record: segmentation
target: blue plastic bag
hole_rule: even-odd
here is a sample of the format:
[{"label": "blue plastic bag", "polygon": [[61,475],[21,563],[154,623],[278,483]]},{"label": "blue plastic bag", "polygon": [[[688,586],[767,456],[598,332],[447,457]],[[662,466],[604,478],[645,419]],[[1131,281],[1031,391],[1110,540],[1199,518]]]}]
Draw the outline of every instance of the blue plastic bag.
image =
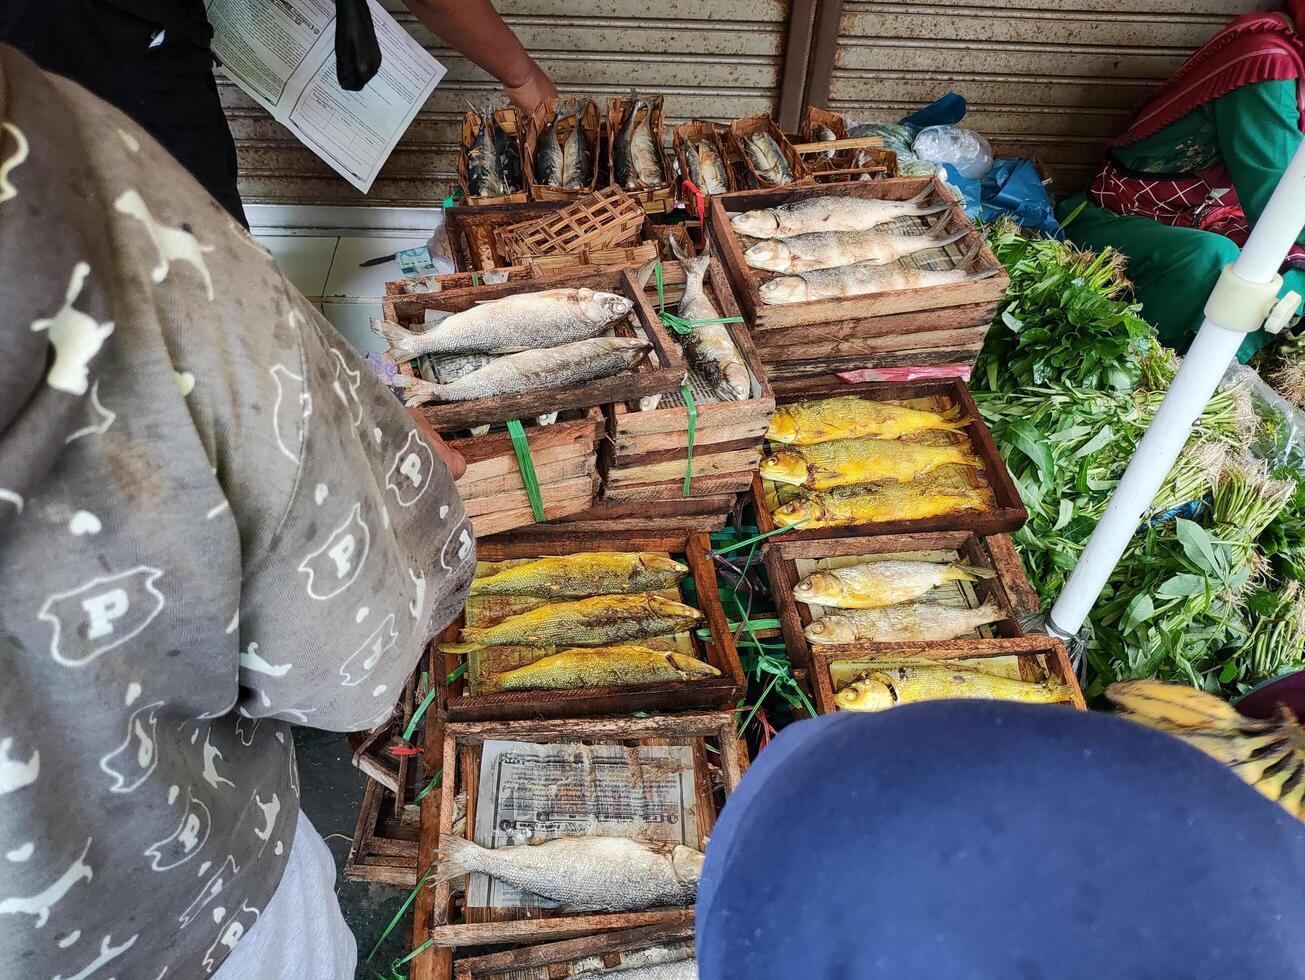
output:
[{"label": "blue plastic bag", "polygon": [[966,215],[973,219],[988,221],[1009,214],[1024,228],[1041,231],[1050,237],[1063,238],[1063,233],[1056,218],[1052,203],[1031,161],[1015,158],[998,158],[981,182],[965,178],[949,164],[944,164],[948,182],[958,189],[964,197]]}]

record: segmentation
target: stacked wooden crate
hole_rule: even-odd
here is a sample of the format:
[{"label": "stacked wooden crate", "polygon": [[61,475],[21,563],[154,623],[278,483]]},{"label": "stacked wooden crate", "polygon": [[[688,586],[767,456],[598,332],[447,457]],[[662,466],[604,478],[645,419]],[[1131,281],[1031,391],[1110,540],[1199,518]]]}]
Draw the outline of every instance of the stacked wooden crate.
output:
[{"label": "stacked wooden crate", "polygon": [[[951,365],[962,375],[973,365],[1009,280],[1000,264],[944,184],[936,178],[901,178],[743,191],[714,197],[710,210],[710,234],[752,332],[752,338],[772,381],[873,367]],[[938,233],[966,232],[964,238],[943,248],[918,253],[901,260],[908,267],[940,271],[952,270],[977,245],[979,251],[970,271],[993,273],[984,279],[887,291],[861,296],[774,305],[763,302],[760,286],[775,275],[749,266],[743,254],[750,243],[732,229],[730,216],[746,211],[768,208],[811,197],[834,196],[906,201],[928,190],[924,204],[948,204],[950,209]],[[878,229],[919,235],[938,221],[938,217],[900,217]]]}]

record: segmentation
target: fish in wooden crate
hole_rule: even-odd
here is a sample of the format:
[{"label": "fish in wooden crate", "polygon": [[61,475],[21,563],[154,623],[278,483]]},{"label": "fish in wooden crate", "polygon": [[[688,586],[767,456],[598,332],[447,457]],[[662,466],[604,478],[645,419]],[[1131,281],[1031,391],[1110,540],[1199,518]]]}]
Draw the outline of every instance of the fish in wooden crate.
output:
[{"label": "fish in wooden crate", "polygon": [[652,126],[653,110],[645,99],[635,99],[628,109],[613,146],[613,159],[614,179],[619,186],[630,191],[655,189],[665,185],[666,179],[656,147]]},{"label": "fish in wooden crate", "polygon": [[851,298],[885,292],[978,281],[997,275],[999,270],[996,266],[971,272],[970,267],[980,256],[982,245],[980,241],[951,269],[942,271],[913,268],[897,263],[885,265],[867,262],[783,276],[763,283],[758,290],[763,302],[774,306],[831,299]]},{"label": "fish in wooden crate", "polygon": [[779,443],[803,446],[839,439],[870,437],[892,439],[918,432],[931,430],[952,431],[962,429],[969,424],[969,420],[955,417],[954,413],[943,414],[847,395],[811,401],[798,402],[777,407],[766,433],[767,439]]},{"label": "fish in wooden crate", "polygon": [[975,467],[981,465],[963,445],[931,445],[866,437],[832,441],[781,450],[764,458],[759,465],[760,476],[776,482],[817,490],[882,481],[911,482],[943,466],[956,465]]},{"label": "fish in wooden crate", "polygon": [[655,650],[632,644],[593,648],[577,647],[546,656],[528,665],[494,675],[485,682],[485,691],[568,690],[595,687],[622,687],[651,683],[700,680],[720,676],[720,671],[711,665],[684,654],[663,650]]},{"label": "fish in wooden crate", "polygon": [[1006,618],[1006,614],[994,603],[986,603],[974,609],[961,608],[935,603],[914,602],[876,608],[851,608],[823,616],[809,624],[804,631],[808,641],[817,645],[871,642],[945,641],[968,633],[977,628]]},{"label": "fish in wooden crate", "polygon": [[935,190],[931,184],[913,198],[902,201],[871,199],[847,196],[824,195],[804,198],[771,208],[756,209],[731,215],[731,226],[736,233],[753,238],[784,238],[811,232],[840,231],[865,231],[904,216],[927,216],[949,209],[954,205],[946,202],[930,205],[923,203]]},{"label": "fish in wooden crate", "polygon": [[902,234],[873,230],[849,232],[845,231],[813,232],[785,238],[763,240],[748,248],[744,255],[745,261],[753,268],[785,274],[793,274],[865,263],[884,265],[920,252],[952,244],[966,237],[970,230],[963,230],[950,235],[940,234],[950,216],[945,216],[934,226],[922,234]]},{"label": "fish in wooden crate", "polygon": [[1046,704],[1071,701],[1071,693],[1065,686],[1050,678],[1042,681],[1025,681],[997,675],[970,664],[955,661],[877,662],[875,668],[837,692],[834,697],[835,705],[842,710],[873,712],[888,709],[900,704],[946,699],[981,699]]},{"label": "fish in wooden crate", "polygon": [[760,130],[741,137],[741,143],[758,176],[771,185],[791,184],[796,178],[780,146],[768,132]]},{"label": "fish in wooden crate", "polygon": [[955,486],[943,485],[925,478],[909,484],[889,483],[844,487],[826,491],[814,491],[779,506],[771,513],[776,526],[786,526],[801,523],[808,528],[914,520],[990,509],[996,500],[988,487]]},{"label": "fish in wooden crate", "polygon": [[470,589],[470,595],[531,596],[566,598],[580,598],[606,594],[653,592],[676,586],[690,572],[687,566],[665,555],[646,552],[581,552],[567,555],[541,557],[473,579]]},{"label": "fish in wooden crate", "polygon": [[808,604],[849,609],[870,609],[890,606],[913,601],[939,586],[952,582],[967,582],[996,578],[996,573],[989,569],[954,563],[888,559],[880,561],[863,562],[815,572],[799,581],[792,591],[794,599]]},{"label": "fish in wooden crate", "polygon": [[686,279],[683,296],[679,306],[679,316],[692,322],[688,334],[677,334],[677,339],[693,366],[710,386],[728,399],[739,400],[748,398],[752,389],[752,377],[726,324],[707,322],[720,319],[721,315],[707,296],[704,287],[704,281],[711,259],[707,256],[680,260]]},{"label": "fish in wooden crate", "polygon": [[694,626],[703,618],[702,613],[690,606],[658,595],[642,594],[638,595],[605,595],[548,604],[508,618],[492,626],[480,628],[464,628],[461,633],[462,643],[456,651],[452,645],[444,645],[445,651],[464,652],[469,648],[495,645],[566,646],[596,647],[677,633]]}]

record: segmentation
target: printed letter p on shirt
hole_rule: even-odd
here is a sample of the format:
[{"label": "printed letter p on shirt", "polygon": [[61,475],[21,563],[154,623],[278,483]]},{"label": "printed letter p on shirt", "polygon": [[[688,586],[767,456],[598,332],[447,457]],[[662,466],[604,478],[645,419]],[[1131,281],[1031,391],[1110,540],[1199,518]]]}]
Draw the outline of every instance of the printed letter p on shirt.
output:
[{"label": "printed letter p on shirt", "polygon": [[157,568],[139,566],[127,572],[95,578],[73,589],[51,595],[40,608],[39,618],[49,623],[52,629],[50,652],[56,662],[69,667],[81,667],[139,634],[163,609],[166,600],[154,583],[163,573]]}]

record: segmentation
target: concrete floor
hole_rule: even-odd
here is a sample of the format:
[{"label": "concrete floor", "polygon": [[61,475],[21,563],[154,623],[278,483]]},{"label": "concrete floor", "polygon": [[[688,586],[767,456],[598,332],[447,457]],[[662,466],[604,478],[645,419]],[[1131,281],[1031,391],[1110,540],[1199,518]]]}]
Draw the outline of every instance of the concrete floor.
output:
[{"label": "concrete floor", "polygon": [[350,762],[351,752],[342,734],[296,727],[294,734],[300,777],[301,807],[325,839],[337,863],[337,892],[345,918],[357,940],[359,952],[357,980],[377,980],[378,974],[385,977],[387,965],[410,949],[410,910],[377,952],[370,965],[365,959],[408,895],[406,890],[383,885],[345,881],[342,874],[355,829],[366,777]]}]

